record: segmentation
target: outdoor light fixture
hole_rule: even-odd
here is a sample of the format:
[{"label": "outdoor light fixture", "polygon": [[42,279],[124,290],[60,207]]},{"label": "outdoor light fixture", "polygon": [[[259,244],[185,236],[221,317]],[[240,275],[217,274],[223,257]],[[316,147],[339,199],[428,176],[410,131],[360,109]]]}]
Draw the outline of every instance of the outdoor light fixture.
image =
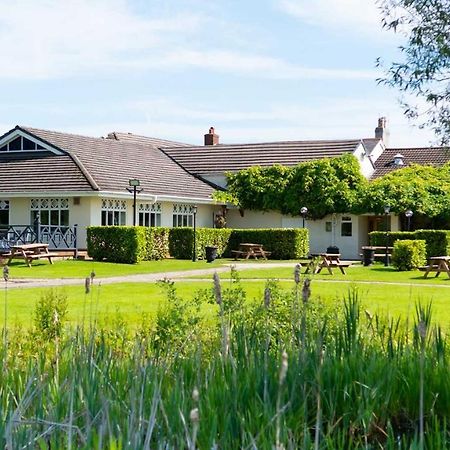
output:
[{"label": "outdoor light fixture", "polygon": [[388,248],[389,240],[388,223],[388,219],[390,211],[390,206],[385,204],[384,208],[385,220],[385,234],[386,232],[385,239],[385,264],[384,264],[386,267],[389,266],[389,259]]},{"label": "outdoor light fixture", "polygon": [[193,246],[192,261],[195,262],[196,262],[197,258],[196,249],[196,217],[198,208],[197,205],[193,205],[195,206],[192,206],[193,218]]},{"label": "outdoor light fixture", "polygon": [[302,215],[303,221],[303,228],[305,228],[305,219],[308,212],[308,208],[304,206],[300,210],[300,214]]},{"label": "outdoor light fixture", "polygon": [[413,215],[413,211],[411,210],[407,210],[405,213],[405,215],[407,219],[407,231],[409,232],[410,230],[411,218]]},{"label": "outdoor light fixture", "polygon": [[129,186],[131,187],[125,188],[129,191],[127,192],[133,193],[133,226],[136,226],[136,207],[137,193],[143,192],[143,188],[139,188],[140,184],[140,180],[138,179],[130,179],[129,182]]}]

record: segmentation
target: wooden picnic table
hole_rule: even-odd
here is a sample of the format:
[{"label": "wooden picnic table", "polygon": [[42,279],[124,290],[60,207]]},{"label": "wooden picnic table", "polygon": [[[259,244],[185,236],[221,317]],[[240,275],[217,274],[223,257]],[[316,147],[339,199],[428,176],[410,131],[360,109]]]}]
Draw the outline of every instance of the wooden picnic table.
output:
[{"label": "wooden picnic table", "polygon": [[232,250],[236,261],[240,257],[247,259],[251,257],[258,260],[258,257],[261,257],[267,260],[267,256],[270,256],[271,252],[265,251],[262,244],[248,243],[239,243],[239,250]]},{"label": "wooden picnic table", "polygon": [[314,274],[320,273],[323,268],[326,268],[331,275],[333,274],[332,268],[339,268],[342,274],[346,275],[345,268],[350,266],[352,263],[342,262],[340,259],[341,254],[327,253],[313,253],[310,255],[314,258],[319,257],[321,261],[317,264],[312,260],[304,273],[308,273],[312,270]]},{"label": "wooden picnic table", "polygon": [[34,243],[30,244],[15,245],[11,246],[11,251],[7,264],[9,265],[13,259],[24,259],[30,268],[33,260],[45,258],[49,260],[50,264],[53,264],[52,257],[57,256],[57,253],[50,253],[48,249],[49,245],[45,243]]},{"label": "wooden picnic table", "polygon": [[430,272],[436,272],[435,278],[439,276],[441,272],[446,272],[450,279],[450,256],[439,256],[435,257],[428,257],[428,265],[419,269],[425,271],[424,278],[426,278]]}]

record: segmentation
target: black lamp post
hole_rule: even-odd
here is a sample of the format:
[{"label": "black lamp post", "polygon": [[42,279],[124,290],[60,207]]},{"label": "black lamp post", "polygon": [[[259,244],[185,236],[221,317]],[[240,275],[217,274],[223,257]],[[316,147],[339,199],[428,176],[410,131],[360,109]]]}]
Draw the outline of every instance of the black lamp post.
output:
[{"label": "black lamp post", "polygon": [[197,207],[195,204],[192,208],[193,214],[193,248],[192,261],[195,262],[196,262],[197,258],[196,247],[196,223]]},{"label": "black lamp post", "polygon": [[388,223],[388,219],[390,211],[390,206],[385,204],[384,208],[385,220],[385,264],[384,264],[386,267],[389,266],[389,257],[388,250],[389,238]]},{"label": "black lamp post", "polygon": [[143,191],[143,189],[139,187],[140,185],[140,180],[138,179],[130,179],[129,182],[129,186],[131,186],[127,188],[128,192],[133,193],[133,226],[136,226],[136,207],[137,193],[139,193]]},{"label": "black lamp post", "polygon": [[305,228],[305,219],[308,212],[308,208],[304,206],[300,210],[300,214],[302,215],[303,221],[303,228]]},{"label": "black lamp post", "polygon": [[408,232],[410,231],[411,219],[412,215],[413,217],[413,211],[411,210],[407,210],[405,213],[405,215],[407,219],[407,230]]}]

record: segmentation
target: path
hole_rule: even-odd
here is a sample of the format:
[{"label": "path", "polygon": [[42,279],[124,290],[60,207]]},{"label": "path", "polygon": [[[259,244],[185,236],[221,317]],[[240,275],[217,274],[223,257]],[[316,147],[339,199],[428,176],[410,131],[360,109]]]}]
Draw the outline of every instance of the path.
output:
[{"label": "path", "polygon": [[[173,280],[180,280],[189,277],[199,276],[200,277],[211,277],[215,272],[220,273],[229,272],[231,266],[235,265],[238,270],[244,267],[247,269],[261,268],[263,266],[258,263],[250,263],[238,264],[229,264],[219,267],[208,269],[201,269],[181,271],[165,272],[109,277],[95,277],[95,284],[139,283],[145,283],[154,282],[166,278]],[[10,279],[7,284],[8,289],[13,288],[25,288],[48,287],[53,287],[75,285],[84,285],[86,279],[82,278],[55,278],[51,279]],[[291,267],[294,271],[295,263],[264,263],[263,267],[268,268]],[[5,288],[5,281],[2,280],[0,286]],[[206,279],[202,278],[203,282]]]}]

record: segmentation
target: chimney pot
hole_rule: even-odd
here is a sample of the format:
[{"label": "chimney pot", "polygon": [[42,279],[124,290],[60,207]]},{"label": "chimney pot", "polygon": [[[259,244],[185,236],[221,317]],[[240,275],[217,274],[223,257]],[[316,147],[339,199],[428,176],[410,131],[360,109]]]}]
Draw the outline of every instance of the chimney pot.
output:
[{"label": "chimney pot", "polygon": [[219,144],[219,135],[215,134],[215,130],[214,127],[210,127],[208,133],[204,135],[204,144],[205,146],[210,145],[215,145]]},{"label": "chimney pot", "polygon": [[376,129],[375,130],[375,138],[377,139],[381,139],[386,147],[388,147],[389,143],[390,132],[389,131],[387,127],[387,121],[386,117],[380,117],[378,120],[378,125]]}]

